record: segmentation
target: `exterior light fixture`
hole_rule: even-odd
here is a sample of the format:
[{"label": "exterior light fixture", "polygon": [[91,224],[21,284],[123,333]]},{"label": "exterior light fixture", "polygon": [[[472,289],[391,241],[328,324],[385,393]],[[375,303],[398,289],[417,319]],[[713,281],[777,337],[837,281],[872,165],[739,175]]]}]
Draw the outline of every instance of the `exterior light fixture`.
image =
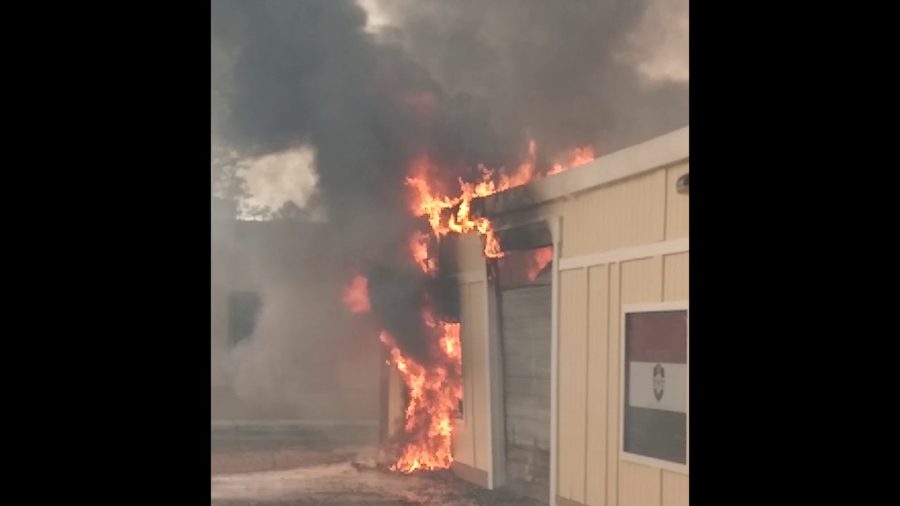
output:
[{"label": "exterior light fixture", "polygon": [[680,194],[688,195],[689,191],[689,173],[687,173],[677,179],[676,184],[676,191]]}]

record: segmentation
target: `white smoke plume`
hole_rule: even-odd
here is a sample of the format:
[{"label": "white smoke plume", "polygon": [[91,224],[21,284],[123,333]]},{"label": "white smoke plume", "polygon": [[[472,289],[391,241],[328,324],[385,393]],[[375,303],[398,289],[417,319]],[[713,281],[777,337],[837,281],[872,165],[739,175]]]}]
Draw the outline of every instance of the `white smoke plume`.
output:
[{"label": "white smoke plume", "polygon": [[638,25],[627,37],[626,48],[620,54],[620,58],[632,65],[643,78],[650,82],[689,82],[689,0],[654,0],[647,7]]},{"label": "white smoke plume", "polygon": [[308,211],[306,218],[316,221],[324,221],[323,210],[312,202],[318,191],[318,176],[315,169],[315,151],[309,145],[252,158],[242,157],[234,150],[220,149],[214,157],[214,164],[218,165],[215,170],[217,178],[214,182],[214,194],[220,198],[227,198],[229,190],[237,189],[232,196],[236,201],[236,218],[245,221],[267,221],[273,219],[290,204],[299,210]]}]

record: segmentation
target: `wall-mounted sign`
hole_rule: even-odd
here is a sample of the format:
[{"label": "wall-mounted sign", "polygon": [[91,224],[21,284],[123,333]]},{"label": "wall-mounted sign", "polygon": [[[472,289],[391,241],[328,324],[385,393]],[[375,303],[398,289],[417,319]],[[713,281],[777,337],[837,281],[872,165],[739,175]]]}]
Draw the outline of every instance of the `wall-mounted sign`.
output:
[{"label": "wall-mounted sign", "polygon": [[687,310],[630,312],[625,315],[625,374],[623,436],[623,450],[627,453],[658,459],[680,464],[686,464],[687,452],[688,367],[687,354]]}]

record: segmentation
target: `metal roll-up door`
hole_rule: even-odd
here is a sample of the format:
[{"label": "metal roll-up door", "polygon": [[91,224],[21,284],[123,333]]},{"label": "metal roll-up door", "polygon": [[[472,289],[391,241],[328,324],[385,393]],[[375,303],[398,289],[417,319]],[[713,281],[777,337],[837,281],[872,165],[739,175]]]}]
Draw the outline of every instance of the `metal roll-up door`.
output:
[{"label": "metal roll-up door", "polygon": [[550,422],[551,404],[551,296],[550,273],[549,268],[537,280],[523,286],[506,288],[500,291],[500,303],[502,327],[502,352],[504,376],[504,410],[505,416],[507,486],[516,491],[545,502],[549,500]]}]

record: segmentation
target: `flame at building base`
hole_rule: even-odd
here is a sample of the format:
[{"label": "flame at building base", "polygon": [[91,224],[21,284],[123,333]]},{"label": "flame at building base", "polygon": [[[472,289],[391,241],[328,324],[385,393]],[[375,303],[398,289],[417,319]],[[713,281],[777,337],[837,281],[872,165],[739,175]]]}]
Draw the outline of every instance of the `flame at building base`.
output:
[{"label": "flame at building base", "polygon": [[426,367],[404,355],[396,346],[392,337],[386,332],[381,333],[380,340],[390,347],[391,361],[403,380],[409,396],[409,403],[405,411],[402,436],[404,443],[400,455],[391,470],[407,473],[423,470],[448,469],[453,462],[452,449],[453,419],[462,398],[461,369],[461,351],[459,335],[460,323],[432,323],[440,355],[435,366]]},{"label": "flame at building base", "polygon": [[[414,359],[399,347],[396,339],[385,330],[378,337],[389,348],[392,365],[400,375],[408,395],[401,431],[397,435],[398,453],[391,470],[407,474],[422,470],[448,469],[453,462],[453,443],[454,421],[462,401],[462,353],[459,322],[437,320],[430,306],[434,301],[428,301],[421,315],[425,330],[426,363]],[[426,218],[430,226],[429,234],[418,230],[407,240],[411,259],[419,268],[424,276],[435,279],[439,268],[433,247],[439,247],[441,237],[451,234],[477,233],[484,238],[483,255],[488,258],[501,258],[505,255],[490,219],[470,215],[472,200],[527,183],[535,178],[536,144],[531,141],[526,158],[515,171],[495,170],[479,166],[480,180],[476,182],[459,181],[459,194],[452,196],[436,192],[430,176],[440,171],[424,156],[412,161],[406,183],[412,190],[410,209],[415,216]],[[356,313],[372,310],[368,298],[366,279],[358,274],[345,292],[344,303],[350,311]],[[564,163],[558,163],[547,169],[546,174],[554,174],[593,160],[593,150],[588,147],[576,149]],[[533,279],[552,258],[552,249],[544,248],[536,252],[529,278]]]}]

